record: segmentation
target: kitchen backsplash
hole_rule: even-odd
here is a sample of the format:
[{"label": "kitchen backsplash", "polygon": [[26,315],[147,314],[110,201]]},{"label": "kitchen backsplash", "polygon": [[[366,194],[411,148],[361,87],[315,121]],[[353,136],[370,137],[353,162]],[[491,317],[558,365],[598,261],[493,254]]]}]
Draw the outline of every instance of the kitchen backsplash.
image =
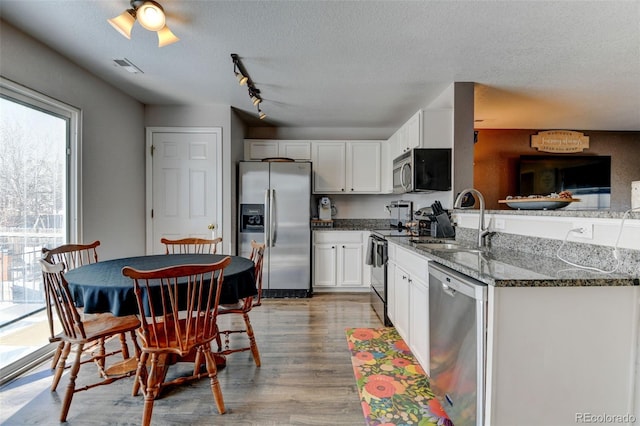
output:
[{"label": "kitchen backsplash", "polygon": [[[513,250],[540,255],[555,257],[562,240],[550,239],[496,232],[489,235],[487,241],[489,247],[509,250]],[[609,270],[614,267],[615,263],[612,252],[612,247],[568,241],[561,251],[561,256],[574,263],[586,266],[594,267],[604,270]],[[621,265],[616,272],[640,276],[640,250],[618,248]],[[473,242],[477,242],[477,229],[456,227],[456,239]],[[567,264],[567,269],[574,268]]]}]

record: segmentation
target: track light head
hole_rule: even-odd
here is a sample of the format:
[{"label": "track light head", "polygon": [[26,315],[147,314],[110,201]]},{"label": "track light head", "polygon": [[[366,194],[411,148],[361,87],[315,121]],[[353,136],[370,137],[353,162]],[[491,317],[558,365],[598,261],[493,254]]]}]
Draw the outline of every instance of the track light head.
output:
[{"label": "track light head", "polygon": [[239,63],[239,58],[237,54],[231,54],[232,59],[234,66],[234,73],[236,78],[240,86],[246,85],[248,82],[248,76],[246,76],[240,68],[242,68],[241,67]]},{"label": "track light head", "polygon": [[246,85],[248,81],[248,77],[244,75],[240,72],[235,72],[235,75],[237,79],[240,86]]},{"label": "track light head", "polygon": [[249,90],[248,90],[250,98],[254,106],[257,106],[260,102],[261,104],[262,100],[259,94],[258,90],[252,87],[249,87]]}]

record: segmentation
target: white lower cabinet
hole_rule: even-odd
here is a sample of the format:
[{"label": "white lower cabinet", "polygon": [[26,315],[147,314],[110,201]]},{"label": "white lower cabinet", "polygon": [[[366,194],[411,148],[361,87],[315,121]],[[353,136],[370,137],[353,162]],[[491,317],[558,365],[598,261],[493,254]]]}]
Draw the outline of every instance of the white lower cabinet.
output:
[{"label": "white lower cabinet", "polygon": [[366,289],[369,285],[369,280],[364,278],[369,270],[364,264],[365,245],[369,232],[357,231],[313,231],[313,283],[314,291],[343,290]]},{"label": "white lower cabinet", "polygon": [[429,373],[430,354],[429,337],[429,291],[428,282],[414,276],[410,281],[409,296],[410,303],[409,308],[410,315],[409,324],[410,348],[418,360],[425,371]]},{"label": "white lower cabinet", "polygon": [[390,243],[389,250],[387,301],[388,305],[388,316],[401,336],[409,346],[425,371],[429,372],[429,315],[428,258]]},{"label": "white lower cabinet", "polygon": [[409,275],[400,265],[396,264],[394,275],[395,298],[394,303],[395,307],[394,311],[395,315],[394,326],[406,343],[410,345],[410,337],[409,333],[410,327],[409,320],[410,322],[410,292],[409,288],[410,284],[410,279]]}]

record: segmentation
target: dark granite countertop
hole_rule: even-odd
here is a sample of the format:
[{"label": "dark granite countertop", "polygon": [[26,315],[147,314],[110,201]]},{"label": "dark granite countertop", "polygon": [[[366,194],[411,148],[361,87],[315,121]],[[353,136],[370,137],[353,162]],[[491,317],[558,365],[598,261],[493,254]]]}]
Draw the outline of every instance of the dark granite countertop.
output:
[{"label": "dark granite countertop", "polygon": [[[628,274],[620,273],[607,274],[574,267],[561,261],[555,257],[555,250],[548,246],[548,253],[534,253],[499,247],[483,248],[480,252],[435,250],[422,247],[413,241],[429,242],[450,241],[428,237],[408,237],[388,237],[388,241],[425,256],[434,261],[489,285],[500,287],[537,287],[602,286],[621,286],[640,285],[640,278]],[[388,228],[387,220],[370,219],[338,219],[333,221],[333,227],[313,230],[342,231],[367,231]],[[457,239],[457,243],[469,249],[476,249],[471,241]],[[512,212],[518,214],[522,214],[518,211]]]},{"label": "dark granite countertop", "polygon": [[[420,247],[420,243],[413,242],[414,238],[408,237],[393,237],[388,242],[393,243],[422,255],[440,264],[492,286],[501,287],[551,287],[594,286],[621,286],[640,285],[640,279],[624,274],[606,274],[573,267],[554,257],[497,248],[484,248],[478,251],[443,251]],[[464,241],[455,241],[462,246],[469,249],[477,249],[474,245]],[[431,238],[431,242],[438,241]]]}]

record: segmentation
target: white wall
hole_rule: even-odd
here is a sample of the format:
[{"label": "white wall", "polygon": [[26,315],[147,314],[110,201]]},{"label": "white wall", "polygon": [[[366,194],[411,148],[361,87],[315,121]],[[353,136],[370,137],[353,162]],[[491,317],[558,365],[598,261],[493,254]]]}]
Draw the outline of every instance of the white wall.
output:
[{"label": "white wall", "polygon": [[[452,205],[450,190],[445,192],[436,192],[425,194],[418,193],[404,194],[362,195],[353,195],[327,194],[337,208],[337,213],[334,219],[389,219],[389,213],[385,208],[391,201],[400,200],[405,200],[412,201],[414,211],[422,207],[429,207],[434,201],[440,201],[445,208],[450,208]],[[314,195],[315,199],[321,195]]]},{"label": "white wall", "polygon": [[[568,231],[578,226],[588,226],[593,230],[591,238],[580,238],[572,233],[567,241],[589,244],[593,244],[614,247],[616,242],[622,219],[614,218],[597,218],[562,216],[549,216],[497,214],[493,212],[485,215],[485,225],[492,231],[511,234],[558,240],[564,239]],[[623,231],[620,238],[618,247],[636,250],[640,250],[640,219],[625,219],[623,226]],[[456,212],[454,217],[459,227],[477,229],[479,218],[478,210],[468,213]]]},{"label": "white wall", "polygon": [[89,242],[97,239],[101,241],[100,255],[102,259],[144,254],[145,246],[144,203],[144,108],[142,104],[94,76],[62,56],[3,21],[0,26],[0,74],[10,80],[78,108],[82,111],[82,212],[83,218],[82,241]]}]

